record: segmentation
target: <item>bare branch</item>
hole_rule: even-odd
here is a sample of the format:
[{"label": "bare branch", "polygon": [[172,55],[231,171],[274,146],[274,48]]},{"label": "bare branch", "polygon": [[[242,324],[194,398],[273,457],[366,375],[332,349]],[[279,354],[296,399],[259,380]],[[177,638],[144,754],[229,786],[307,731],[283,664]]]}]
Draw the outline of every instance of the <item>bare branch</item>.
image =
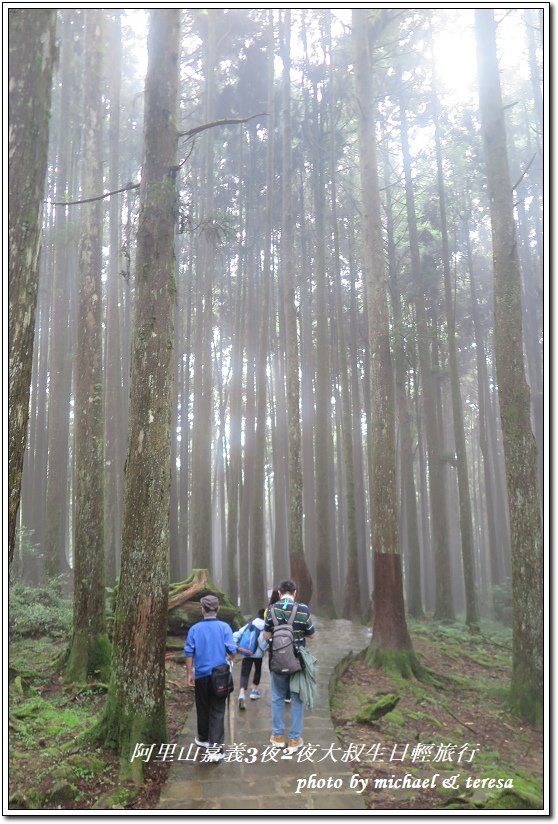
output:
[{"label": "bare branch", "polygon": [[204,131],[217,126],[238,124],[247,122],[258,117],[267,116],[267,113],[260,113],[244,118],[222,119],[210,122],[193,128],[183,132],[178,132],[178,137],[185,137],[190,138]]},{"label": "bare branch", "polygon": [[512,188],[512,191],[515,191],[518,187],[529,170],[535,159],[537,155],[537,151],[531,159],[518,180],[514,185]]},{"label": "bare branch", "polygon": [[128,191],[139,188],[140,184],[134,184],[130,182],[122,188],[108,192],[103,193],[102,195],[81,200],[65,201],[55,201],[45,200],[44,203],[51,206],[66,206],[89,203],[101,200],[111,196],[111,195]]}]

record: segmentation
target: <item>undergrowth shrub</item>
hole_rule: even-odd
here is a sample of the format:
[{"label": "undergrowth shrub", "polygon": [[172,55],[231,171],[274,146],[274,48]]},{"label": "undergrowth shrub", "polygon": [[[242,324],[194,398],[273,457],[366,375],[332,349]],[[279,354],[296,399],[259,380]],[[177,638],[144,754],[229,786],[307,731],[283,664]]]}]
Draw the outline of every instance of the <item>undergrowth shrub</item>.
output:
[{"label": "undergrowth shrub", "polygon": [[30,637],[48,635],[55,637],[64,637],[69,634],[72,624],[72,602],[60,594],[60,587],[56,582],[38,587],[32,587],[17,581],[10,584],[9,595],[8,625],[10,634],[13,638],[18,637]]}]

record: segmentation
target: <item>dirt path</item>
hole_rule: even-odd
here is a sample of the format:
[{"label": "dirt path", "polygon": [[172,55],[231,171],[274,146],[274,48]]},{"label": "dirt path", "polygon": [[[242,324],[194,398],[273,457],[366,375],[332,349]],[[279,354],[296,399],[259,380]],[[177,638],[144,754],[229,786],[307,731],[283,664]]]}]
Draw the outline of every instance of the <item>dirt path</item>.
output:
[{"label": "dirt path", "polygon": [[[351,650],[357,652],[368,643],[367,629],[344,620],[330,621],[314,619],[317,633],[309,648],[318,660],[318,697],[315,709],[305,713],[303,738],[306,745],[293,756],[282,755],[280,751],[273,752],[268,740],[271,733],[271,687],[267,659],[262,669],[261,700],[247,702],[246,711],[238,712],[235,691],[226,722],[226,757],[219,763],[202,762],[203,754],[193,743],[196,730],[196,717],[194,709],[176,740],[172,764],[167,782],[161,794],[157,810],[283,810],[313,809],[318,810],[365,810],[362,795],[350,783],[353,778],[349,752],[341,746],[334,730],[329,710],[328,685],[335,664]],[[235,669],[235,681],[238,686],[239,664]]]}]

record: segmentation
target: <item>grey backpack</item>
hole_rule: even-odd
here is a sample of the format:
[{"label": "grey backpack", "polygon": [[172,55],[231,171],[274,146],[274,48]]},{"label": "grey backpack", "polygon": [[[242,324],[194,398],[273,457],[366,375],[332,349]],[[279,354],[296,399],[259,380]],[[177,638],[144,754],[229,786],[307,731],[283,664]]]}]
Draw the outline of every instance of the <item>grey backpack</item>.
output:
[{"label": "grey backpack", "polygon": [[273,606],[271,609],[271,615],[273,623],[272,645],[271,648],[272,652],[270,666],[271,671],[280,674],[292,674],[302,669],[301,661],[296,652],[294,642],[294,633],[293,626],[297,610],[297,605],[294,605],[292,609],[287,623],[279,623]]}]

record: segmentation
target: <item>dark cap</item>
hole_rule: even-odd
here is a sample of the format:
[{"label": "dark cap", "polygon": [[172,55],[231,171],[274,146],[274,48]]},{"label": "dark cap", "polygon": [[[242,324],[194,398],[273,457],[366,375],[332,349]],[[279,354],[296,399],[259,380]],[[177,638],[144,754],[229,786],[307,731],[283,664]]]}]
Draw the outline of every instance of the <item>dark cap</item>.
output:
[{"label": "dark cap", "polygon": [[211,594],[204,596],[200,599],[201,606],[202,605],[206,611],[217,611],[219,607],[219,601],[217,597]]}]

